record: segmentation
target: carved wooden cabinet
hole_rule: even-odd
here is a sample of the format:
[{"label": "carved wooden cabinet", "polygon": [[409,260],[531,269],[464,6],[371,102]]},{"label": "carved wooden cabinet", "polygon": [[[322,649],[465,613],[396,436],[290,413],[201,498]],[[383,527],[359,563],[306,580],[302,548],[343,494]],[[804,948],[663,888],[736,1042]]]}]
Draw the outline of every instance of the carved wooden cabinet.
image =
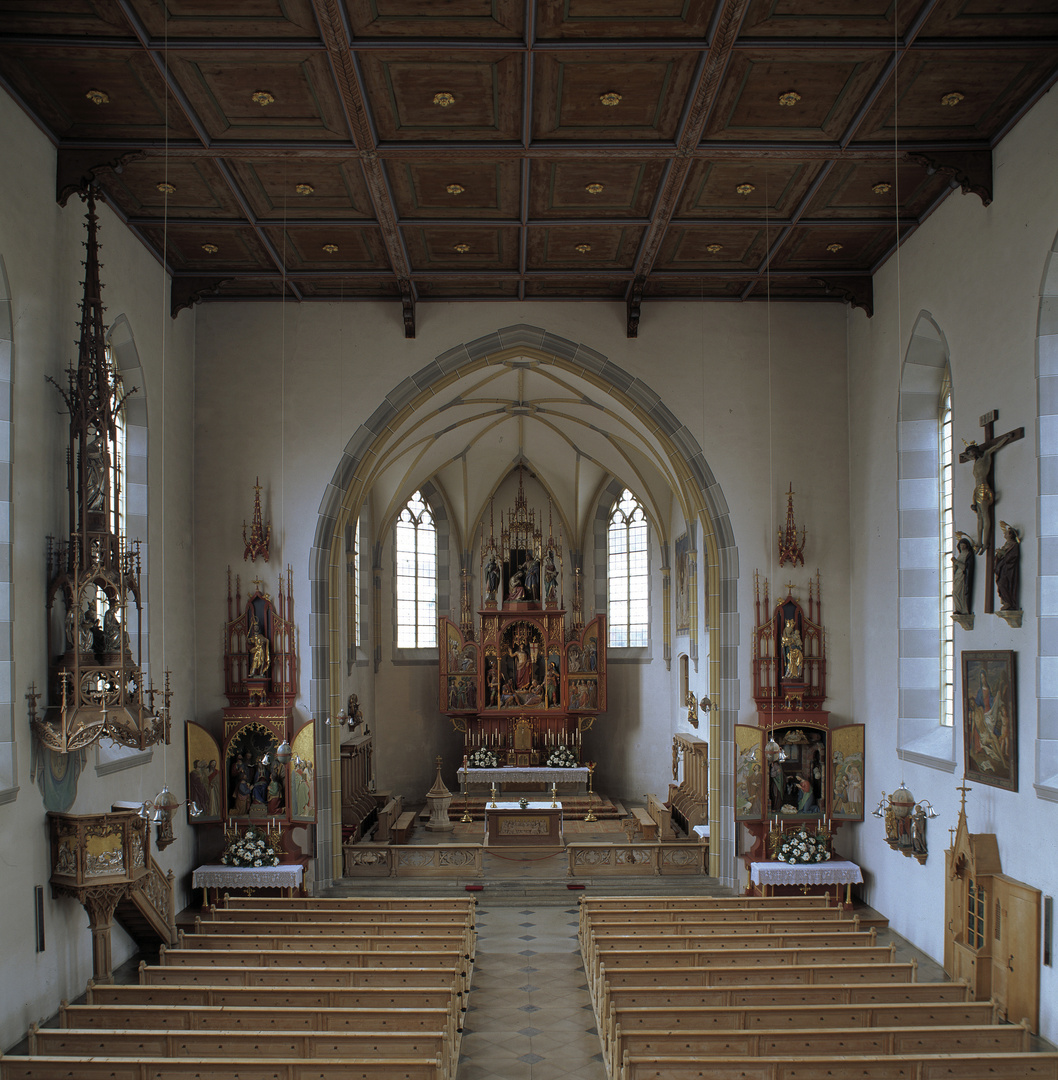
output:
[{"label": "carved wooden cabinet", "polygon": [[951,849],[945,852],[945,934],[944,967],[953,980],[966,980],[976,1000],[994,999],[1001,1018],[1017,1023],[1026,1018],[1032,1031],[1038,1029],[1039,1003],[1039,958],[1041,895],[1039,890],[1003,874],[996,835],[968,833],[964,802]]}]

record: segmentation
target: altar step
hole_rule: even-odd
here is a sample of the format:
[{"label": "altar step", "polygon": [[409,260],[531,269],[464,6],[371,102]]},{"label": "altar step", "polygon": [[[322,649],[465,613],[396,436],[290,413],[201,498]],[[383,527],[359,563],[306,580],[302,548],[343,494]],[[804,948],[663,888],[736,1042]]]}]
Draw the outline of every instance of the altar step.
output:
[{"label": "altar step", "polygon": [[[628,896],[735,896],[735,891],[720,884],[717,879],[704,875],[682,876],[677,879],[639,876],[610,876],[594,879],[584,876],[569,880],[563,873],[545,877],[532,877],[535,868],[525,863],[521,877],[496,880],[488,876],[473,881],[482,888],[471,891],[480,904],[504,905],[531,902],[542,904],[566,904],[576,908],[580,896]],[[335,898],[347,896],[444,898],[467,894],[466,883],[422,878],[395,880],[386,878],[342,878],[319,894]]]},{"label": "altar step", "polygon": [[[590,807],[597,821],[617,821],[627,816],[628,812],[620,801],[598,794],[593,795],[560,793],[557,798],[563,809],[564,822],[567,827],[585,820]],[[454,794],[448,813],[451,821],[455,822],[461,819],[465,810],[474,822],[483,822],[486,808],[491,801],[489,793],[470,793],[465,799],[462,793]],[[539,791],[506,790],[497,794],[498,801],[515,802],[524,797],[531,801],[551,803],[550,794]],[[429,806],[424,806],[417,814],[420,826],[430,819]]]}]

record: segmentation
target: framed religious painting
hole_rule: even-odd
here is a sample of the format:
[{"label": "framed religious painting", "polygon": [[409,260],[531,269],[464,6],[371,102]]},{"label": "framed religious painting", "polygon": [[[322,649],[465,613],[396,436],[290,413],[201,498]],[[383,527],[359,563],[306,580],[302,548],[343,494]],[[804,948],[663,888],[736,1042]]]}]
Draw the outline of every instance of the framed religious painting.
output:
[{"label": "framed religious painting", "polygon": [[1015,652],[1007,650],[999,651],[962,651],[962,683],[964,722],[965,775],[967,780],[1012,791],[1018,791],[1017,760],[1017,718]]}]

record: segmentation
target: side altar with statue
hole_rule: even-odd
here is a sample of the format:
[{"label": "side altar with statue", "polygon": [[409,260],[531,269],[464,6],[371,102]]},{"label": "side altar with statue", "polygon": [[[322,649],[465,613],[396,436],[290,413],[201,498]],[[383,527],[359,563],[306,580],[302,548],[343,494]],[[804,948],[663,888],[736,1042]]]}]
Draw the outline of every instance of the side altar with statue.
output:
[{"label": "side altar with statue", "polygon": [[464,767],[504,771],[533,769],[568,770],[570,782],[583,778],[582,736],[606,708],[606,623],[604,614],[583,623],[579,568],[572,575],[572,613],[565,610],[563,542],[549,519],[546,533],[527,504],[521,477],[515,503],[502,520],[498,537],[492,527],[481,543],[481,593],[476,622],[472,619],[468,574],[464,573],[460,624],[440,618],[439,708],[463,739]]},{"label": "side altar with statue", "polygon": [[[797,600],[793,583],[773,606],[769,598],[769,583],[755,574],[755,623],[752,661],[756,724],[735,726],[735,821],[742,828],[740,852],[747,868],[776,865],[782,870],[783,848],[791,834],[805,833],[820,853],[820,860],[830,860],[832,836],[844,822],[864,820],[865,726],[857,723],[837,723],[824,706],[827,695],[827,653],[822,611],[821,578],[818,572],[808,582],[806,605]],[[817,883],[823,885],[859,880],[855,877]],[[750,888],[768,884],[754,876]],[[784,876],[772,887],[791,884]],[[806,880],[796,888],[808,887],[813,883]]]}]

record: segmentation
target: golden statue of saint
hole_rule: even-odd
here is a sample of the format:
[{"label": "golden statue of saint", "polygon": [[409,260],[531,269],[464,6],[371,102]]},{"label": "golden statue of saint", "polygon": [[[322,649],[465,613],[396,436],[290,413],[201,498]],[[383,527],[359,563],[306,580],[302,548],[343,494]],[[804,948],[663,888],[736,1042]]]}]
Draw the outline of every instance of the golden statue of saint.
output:
[{"label": "golden statue of saint", "polygon": [[270,651],[268,639],[261,630],[256,615],[253,615],[247,640],[249,648],[250,661],[248,674],[250,678],[258,677],[263,678],[267,677],[270,664]]},{"label": "golden statue of saint", "polygon": [[803,641],[794,619],[786,619],[781,639],[785,661],[784,678],[801,679],[803,672]]}]

